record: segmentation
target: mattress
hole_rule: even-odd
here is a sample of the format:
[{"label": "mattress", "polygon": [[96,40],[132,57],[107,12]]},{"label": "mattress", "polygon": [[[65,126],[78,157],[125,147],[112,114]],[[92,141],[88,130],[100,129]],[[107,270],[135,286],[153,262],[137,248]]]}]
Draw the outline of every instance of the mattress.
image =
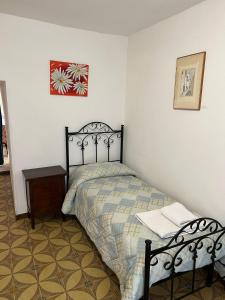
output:
[{"label": "mattress", "polygon": [[[120,164],[118,166],[105,164],[103,168],[97,164],[80,167],[84,169],[77,172],[71,181],[71,186],[66,196],[62,210],[64,213],[76,215],[100,253],[104,262],[114,271],[119,280],[122,300],[136,300],[143,296],[143,278],[144,270],[145,240],[148,239],[152,240],[152,250],[164,246],[168,243],[169,239],[162,239],[148,228],[139,222],[135,216],[136,213],[162,208],[174,202],[175,200],[151,186],[135,176],[135,172]],[[162,254],[159,258],[158,264],[151,268],[150,281],[150,285],[169,276],[170,272],[163,267],[164,263],[168,261],[168,257]],[[193,264],[192,255],[187,249],[183,249],[181,256],[184,262],[176,268],[176,272],[182,272],[192,269]],[[206,240],[203,248],[198,252],[197,267],[201,267],[210,263],[210,255],[207,255],[206,248],[210,246],[210,240]],[[217,252],[217,260],[225,255],[225,245]],[[176,252],[175,248],[170,250],[171,255]],[[193,236],[186,235],[185,239],[193,238]]]}]

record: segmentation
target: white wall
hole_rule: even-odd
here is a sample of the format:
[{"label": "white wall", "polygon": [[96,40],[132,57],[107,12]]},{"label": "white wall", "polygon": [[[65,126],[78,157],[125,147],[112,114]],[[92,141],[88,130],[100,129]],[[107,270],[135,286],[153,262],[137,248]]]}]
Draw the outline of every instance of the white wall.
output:
[{"label": "white wall", "polygon": [[[225,73],[225,0],[209,0],[163,22],[129,37],[128,56],[128,93],[126,107],[126,161],[140,172],[141,176],[162,190],[168,193],[203,215],[215,217],[225,224]],[[207,51],[202,107],[200,111],[191,111],[173,110],[173,102],[176,58],[201,51]]]},{"label": "white wall", "polygon": [[[98,120],[104,121],[115,127],[119,126],[124,120],[124,110],[126,83],[126,66],[127,38],[119,36],[107,35],[58,26],[22,18],[0,14],[0,35],[1,39],[0,54],[0,80],[5,80],[7,85],[7,93],[11,141],[12,169],[14,194],[17,214],[26,213],[25,189],[21,169],[61,164],[65,166],[64,126],[68,125],[75,130],[89,121]],[[49,63],[50,59],[89,64],[90,68],[89,79],[89,98],[58,96],[50,96],[49,91]]]}]

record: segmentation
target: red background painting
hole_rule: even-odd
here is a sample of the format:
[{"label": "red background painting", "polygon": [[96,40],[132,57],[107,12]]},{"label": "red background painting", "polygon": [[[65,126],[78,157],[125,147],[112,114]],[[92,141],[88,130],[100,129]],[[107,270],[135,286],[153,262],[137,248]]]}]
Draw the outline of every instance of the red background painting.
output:
[{"label": "red background painting", "polygon": [[87,68],[87,72],[86,79],[83,77],[82,76],[79,80],[75,78],[75,79],[70,76],[71,81],[72,79],[73,84],[75,84],[80,81],[82,83],[83,83],[87,84],[87,90],[82,94],[79,93],[71,87],[66,91],[63,93],[58,91],[53,85],[54,83],[52,79],[52,73],[57,69],[65,72],[66,73],[67,68],[72,64],[80,65],[80,64],[75,63],[56,61],[52,61],[51,59],[50,64],[50,94],[53,95],[72,96],[88,97],[88,83],[89,70],[89,66],[85,64],[82,64],[82,66],[86,67]]}]

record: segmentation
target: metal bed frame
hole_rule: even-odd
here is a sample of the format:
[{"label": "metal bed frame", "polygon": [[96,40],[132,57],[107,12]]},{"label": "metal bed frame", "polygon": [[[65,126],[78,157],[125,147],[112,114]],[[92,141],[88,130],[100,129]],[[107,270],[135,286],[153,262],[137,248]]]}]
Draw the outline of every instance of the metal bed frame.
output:
[{"label": "metal bed frame", "polygon": [[[163,255],[167,257],[164,262],[163,267],[165,270],[170,271],[170,276],[165,279],[167,281],[170,277],[171,282],[170,293],[170,300],[177,300],[188,296],[206,287],[209,287],[220,278],[213,279],[214,269],[218,251],[225,246],[222,242],[223,237],[225,242],[225,228],[217,221],[211,218],[199,218],[183,226],[169,241],[166,246],[151,250],[152,240],[145,240],[145,262],[144,285],[144,296],[140,299],[145,300],[149,300],[150,271],[159,263],[159,255]],[[211,263],[203,267],[207,270],[205,284],[199,287],[195,287],[196,281],[196,268],[199,251],[205,246],[206,248],[206,254],[211,262]],[[180,275],[192,271],[192,278],[190,291],[177,298],[174,297],[174,281],[175,277]],[[184,261],[181,254],[186,252],[185,251],[190,253],[192,258],[192,270],[180,273],[176,273],[176,268],[180,266]],[[200,233],[203,235],[191,238],[191,235]],[[190,239],[185,239],[184,233],[188,233]],[[225,276],[223,278],[225,281]],[[163,280],[159,282],[165,281]]]},{"label": "metal bed frame", "polygon": [[[67,181],[67,188],[68,190],[69,177],[69,173],[70,167],[75,167],[87,164],[85,163],[85,149],[89,146],[90,142],[94,143],[95,147],[95,162],[98,162],[98,146],[101,142],[105,144],[107,151],[107,162],[115,162],[117,161],[121,163],[123,162],[123,145],[124,125],[121,125],[121,130],[115,130],[105,123],[96,121],[87,124],[82,127],[79,131],[75,132],[69,132],[69,128],[65,127],[66,154],[66,159]],[[74,143],[74,145],[79,147],[81,151],[81,164],[70,164],[69,147],[69,143]],[[118,160],[110,160],[110,149],[112,144],[116,142],[116,141],[120,142],[120,152]]]},{"label": "metal bed frame", "polygon": [[[150,274],[153,269],[160,261],[159,255],[167,257],[163,266],[164,269],[170,272],[170,276],[165,279],[153,284],[154,285],[158,284],[163,281],[170,279],[171,283],[170,300],[181,299],[207,286],[211,286],[216,281],[213,277],[214,269],[218,251],[224,246],[221,240],[225,235],[225,228],[217,221],[211,218],[200,218],[187,224],[180,229],[175,236],[170,239],[166,246],[155,249],[152,250],[152,240],[145,240],[145,260],[144,283],[144,288],[143,297],[139,300],[148,300],[149,296]],[[106,147],[108,162],[117,161],[121,163],[123,162],[123,149],[124,127],[122,124],[120,130],[115,130],[105,123],[96,121],[89,123],[84,126],[77,132],[70,132],[68,127],[65,127],[66,151],[67,189],[68,187],[70,167],[74,167],[87,164],[85,161],[85,150],[91,142],[95,144],[95,162],[98,162],[98,145],[102,142]],[[184,262],[181,254],[185,251],[188,251],[191,255],[193,264],[192,267],[192,278],[190,291],[178,298],[175,298],[174,293],[174,281],[175,277],[187,272],[177,273],[176,269]],[[199,251],[205,246],[206,248],[206,254],[209,255],[210,260],[210,264],[204,267],[207,271],[207,274],[205,284],[199,287],[196,287],[196,276],[197,262]],[[77,164],[70,164],[70,150],[69,143],[74,143],[81,150],[81,163]],[[116,142],[116,141],[120,143],[120,151],[118,160],[110,160],[110,149],[112,144]],[[198,234],[196,233],[201,233],[201,235],[193,238],[190,236]],[[188,239],[185,238],[184,233],[188,233]],[[225,281],[225,276],[223,278]]]}]

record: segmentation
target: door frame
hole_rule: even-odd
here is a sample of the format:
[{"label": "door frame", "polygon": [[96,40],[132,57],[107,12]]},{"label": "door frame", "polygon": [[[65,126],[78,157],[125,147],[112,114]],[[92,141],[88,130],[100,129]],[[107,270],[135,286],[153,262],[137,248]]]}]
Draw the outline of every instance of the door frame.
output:
[{"label": "door frame", "polygon": [[11,173],[12,163],[11,147],[10,138],[10,130],[9,115],[7,99],[6,86],[6,82],[1,80],[0,81],[0,90],[2,98],[3,108],[4,113],[5,117],[5,121],[7,137],[7,145],[9,156],[10,171]]}]

